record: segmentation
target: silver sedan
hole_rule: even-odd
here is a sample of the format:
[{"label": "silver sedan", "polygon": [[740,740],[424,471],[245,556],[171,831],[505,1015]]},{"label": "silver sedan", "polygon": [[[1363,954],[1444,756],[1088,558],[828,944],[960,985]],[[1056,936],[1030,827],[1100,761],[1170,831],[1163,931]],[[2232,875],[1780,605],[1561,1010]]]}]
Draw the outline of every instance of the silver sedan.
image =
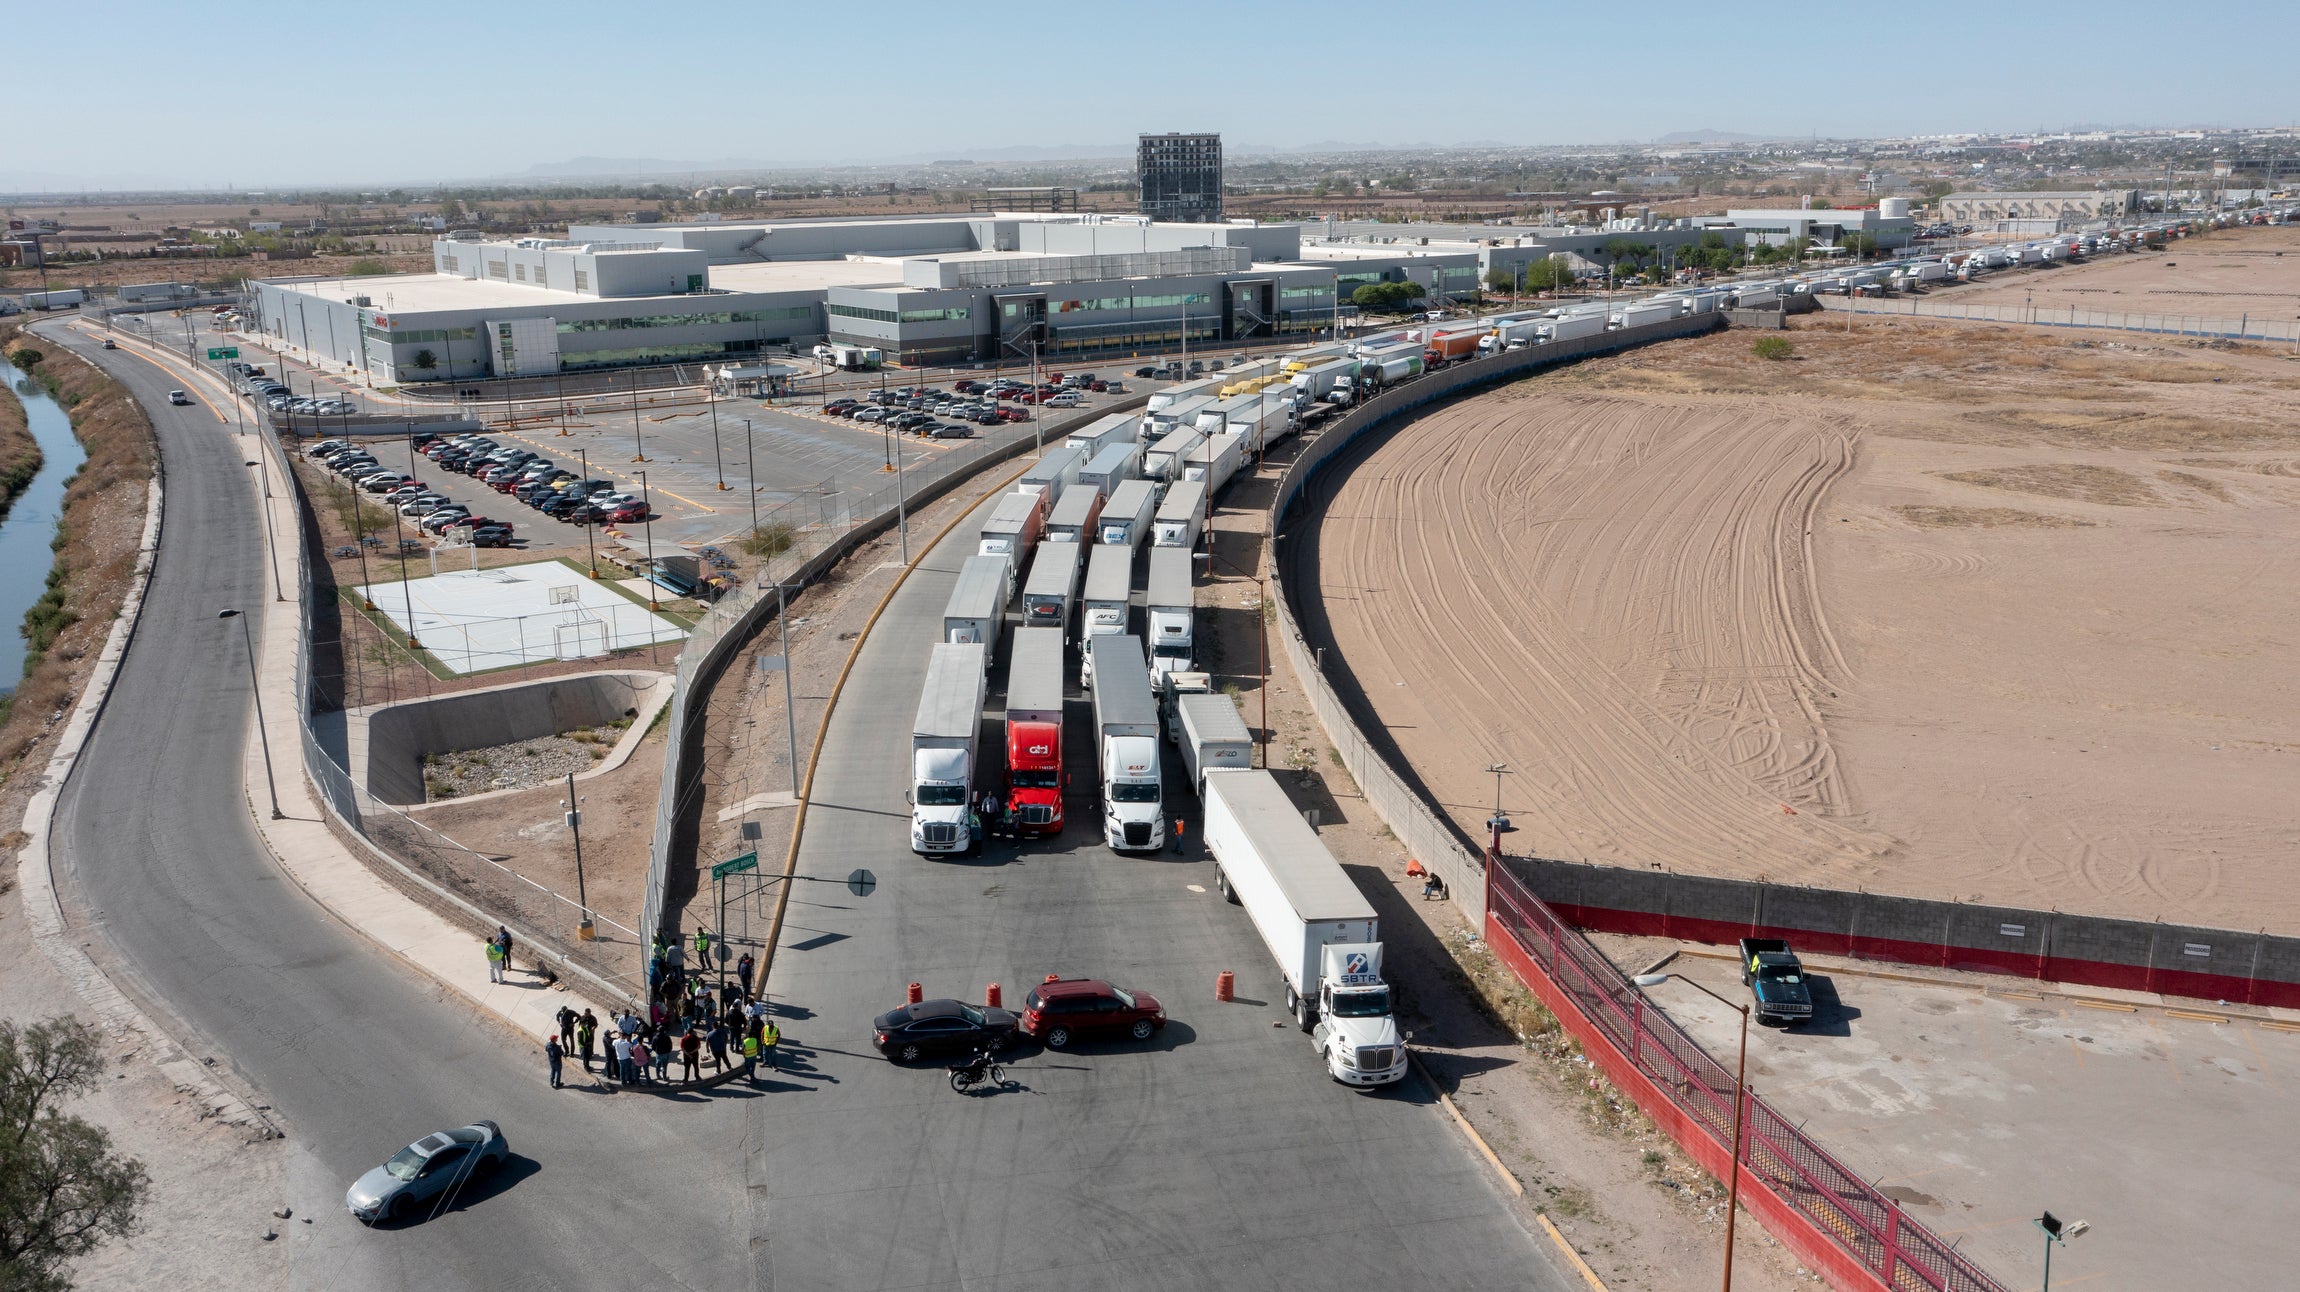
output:
[{"label": "silver sedan", "polygon": [[509,1146],[499,1126],[491,1121],[479,1121],[463,1127],[428,1135],[399,1151],[386,1162],[362,1175],[346,1193],[346,1206],[354,1217],[366,1223],[413,1219],[427,1203],[431,1211],[444,1209],[467,1182],[502,1165],[509,1158]]}]

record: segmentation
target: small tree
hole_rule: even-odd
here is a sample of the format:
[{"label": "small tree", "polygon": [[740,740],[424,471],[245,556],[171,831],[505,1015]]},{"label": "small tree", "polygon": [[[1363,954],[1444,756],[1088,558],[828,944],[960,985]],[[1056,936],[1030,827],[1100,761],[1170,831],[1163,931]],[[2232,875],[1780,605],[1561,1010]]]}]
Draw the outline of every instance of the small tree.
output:
[{"label": "small tree", "polygon": [[72,1286],[65,1264],[92,1253],[107,1237],[126,1237],[138,1229],[137,1212],[149,1194],[149,1179],[140,1161],[113,1154],[107,1132],[81,1119],[63,1115],[53,1105],[63,1099],[92,1091],[104,1069],[97,1032],[69,1016],[46,1020],[21,1030],[13,1022],[0,1022],[0,1287],[15,1292],[62,1292]]},{"label": "small tree", "polygon": [[434,370],[438,365],[438,360],[434,352],[426,348],[416,352],[412,360],[414,367],[420,371],[429,372]]},{"label": "small tree", "polygon": [[1752,351],[1759,358],[1775,361],[1788,359],[1793,354],[1793,343],[1786,338],[1778,336],[1768,336],[1759,338],[1753,342]]},{"label": "small tree", "polygon": [[22,347],[9,353],[8,358],[13,365],[27,372],[33,371],[44,359],[44,353],[31,347]]}]

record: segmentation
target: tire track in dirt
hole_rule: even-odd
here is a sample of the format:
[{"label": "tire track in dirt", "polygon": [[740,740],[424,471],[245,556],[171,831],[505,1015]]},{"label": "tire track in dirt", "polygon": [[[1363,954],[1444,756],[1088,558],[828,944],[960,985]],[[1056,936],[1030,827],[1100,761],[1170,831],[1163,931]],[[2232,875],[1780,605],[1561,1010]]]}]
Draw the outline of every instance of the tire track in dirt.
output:
[{"label": "tire track in dirt", "polygon": [[1326,482],[1312,541],[1322,616],[1368,707],[1414,769],[1472,837],[1482,833],[1496,760],[1518,773],[1504,793],[1525,847],[1544,855],[1779,879],[1870,874],[1893,841],[1865,827],[1841,774],[1824,720],[1829,702],[1853,681],[1816,590],[1809,530],[1828,488],[1853,466],[1854,441],[1822,420],[1785,420],[1740,409],[1583,396],[1536,399],[1507,395],[1462,403],[1408,423]]}]

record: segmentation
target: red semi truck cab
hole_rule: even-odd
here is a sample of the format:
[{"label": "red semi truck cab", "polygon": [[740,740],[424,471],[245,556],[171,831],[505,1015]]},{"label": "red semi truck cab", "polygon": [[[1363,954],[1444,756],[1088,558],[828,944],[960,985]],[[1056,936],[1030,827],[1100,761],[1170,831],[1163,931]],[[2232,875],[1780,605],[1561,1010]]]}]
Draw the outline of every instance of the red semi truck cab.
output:
[{"label": "red semi truck cab", "polygon": [[1060,834],[1063,828],[1061,734],[1059,723],[1010,720],[1007,727],[1008,803],[1018,837],[1049,836]]}]

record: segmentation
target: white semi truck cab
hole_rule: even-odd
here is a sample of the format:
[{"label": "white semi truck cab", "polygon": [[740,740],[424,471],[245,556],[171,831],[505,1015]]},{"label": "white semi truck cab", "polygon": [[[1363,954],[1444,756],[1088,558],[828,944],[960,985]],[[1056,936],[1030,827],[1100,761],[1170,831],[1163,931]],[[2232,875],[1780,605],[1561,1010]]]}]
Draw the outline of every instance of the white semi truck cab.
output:
[{"label": "white semi truck cab", "polygon": [[1378,943],[1323,945],[1317,1015],[1310,1038],[1334,1079],[1358,1087],[1391,1084],[1405,1077],[1407,1062],[1404,1040],[1392,1016],[1390,987],[1381,976],[1382,945]]},{"label": "white semi truck cab", "polygon": [[914,726],[910,789],[912,850],[924,855],[966,853],[975,845],[970,818],[978,751],[977,733],[986,687],[987,645],[944,643],[933,648]]},{"label": "white semi truck cab", "polygon": [[1165,844],[1158,711],[1151,691],[1140,639],[1130,635],[1108,635],[1091,638],[1086,643],[1095,660],[1097,683],[1092,694],[1103,814],[1103,836],[1108,847],[1124,851],[1156,851]]}]

